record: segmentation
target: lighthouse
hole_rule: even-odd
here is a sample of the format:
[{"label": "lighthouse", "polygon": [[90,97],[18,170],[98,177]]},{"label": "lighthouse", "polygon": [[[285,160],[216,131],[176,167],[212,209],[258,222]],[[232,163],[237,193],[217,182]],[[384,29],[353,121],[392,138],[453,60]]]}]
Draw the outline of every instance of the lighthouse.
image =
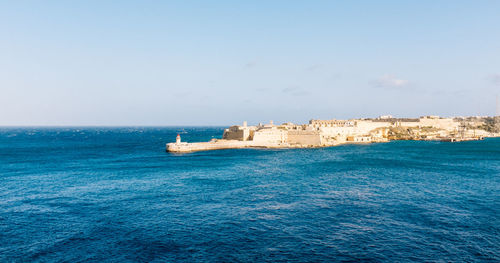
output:
[{"label": "lighthouse", "polygon": [[176,140],[176,144],[180,144],[181,143],[181,139],[180,134],[177,134]]}]

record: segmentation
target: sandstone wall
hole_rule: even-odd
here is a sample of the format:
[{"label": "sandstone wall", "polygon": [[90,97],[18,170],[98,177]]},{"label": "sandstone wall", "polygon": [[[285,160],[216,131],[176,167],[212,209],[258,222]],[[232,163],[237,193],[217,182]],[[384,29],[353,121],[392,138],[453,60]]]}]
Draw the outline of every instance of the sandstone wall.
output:
[{"label": "sandstone wall", "polygon": [[389,127],[393,124],[390,122],[379,122],[367,121],[359,120],[361,121],[357,121],[356,124],[357,130],[359,134],[366,134],[370,132],[372,130],[383,127]]},{"label": "sandstone wall", "polygon": [[276,143],[283,143],[287,141],[287,131],[279,129],[274,129],[270,128],[268,129],[262,129],[255,131],[254,135],[253,136],[253,142],[264,145],[267,143],[273,144]]},{"label": "sandstone wall", "polygon": [[430,126],[436,128],[448,130],[453,130],[457,128],[460,124],[460,123],[454,121],[453,119],[449,118],[439,119],[421,118],[420,121],[420,126],[423,127]]},{"label": "sandstone wall", "polygon": [[[398,121],[397,126],[406,127],[421,127],[422,125],[422,123],[420,122],[399,122]],[[429,126],[431,126],[430,124]]]},{"label": "sandstone wall", "polygon": [[316,146],[322,145],[322,143],[321,136],[319,131],[315,131],[295,130],[292,130],[288,131],[288,143],[293,144],[311,145]]},{"label": "sandstone wall", "polygon": [[356,121],[356,125],[352,127],[323,127],[319,129],[326,135],[331,136],[343,137],[350,136],[354,136],[365,135],[369,134],[373,130],[383,127],[390,127],[392,122],[379,122],[365,121],[359,120],[361,121]]},{"label": "sandstone wall", "polygon": [[245,127],[234,126],[224,130],[223,139],[230,140],[235,140],[244,141],[251,140],[252,138],[253,132],[254,131],[247,127]]},{"label": "sandstone wall", "polygon": [[355,127],[323,127],[319,130],[326,136],[330,136],[334,137],[341,136],[346,136],[356,134],[358,133],[358,129]]},{"label": "sandstone wall", "polygon": [[244,136],[244,134],[243,130],[230,130],[226,129],[224,132],[223,137],[223,139],[230,140],[243,140]]}]

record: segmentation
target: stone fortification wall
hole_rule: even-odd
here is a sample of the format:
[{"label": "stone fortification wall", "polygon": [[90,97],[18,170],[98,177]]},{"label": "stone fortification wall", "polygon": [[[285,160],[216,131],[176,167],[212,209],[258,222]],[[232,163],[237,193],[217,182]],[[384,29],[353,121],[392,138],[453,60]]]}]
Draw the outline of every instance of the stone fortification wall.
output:
[{"label": "stone fortification wall", "polygon": [[289,130],[288,133],[288,143],[291,144],[311,145],[316,146],[322,145],[322,143],[321,136],[319,131],[294,130]]},{"label": "stone fortification wall", "polygon": [[166,146],[166,150],[172,152],[184,152],[203,151],[208,150],[229,149],[233,149],[251,147],[254,145],[251,141],[246,141],[224,140],[214,140],[209,142],[189,143],[168,143]]},{"label": "stone fortification wall", "polygon": [[422,127],[426,127],[430,126],[430,127],[448,130],[454,130],[458,128],[460,124],[459,122],[455,122],[453,119],[449,118],[421,118],[420,121],[420,126]]},{"label": "stone fortification wall", "polygon": [[248,127],[232,126],[224,131],[223,135],[223,139],[230,140],[235,140],[244,141],[251,140],[253,135],[254,130],[253,130]]},{"label": "stone fortification wall", "polygon": [[359,134],[366,134],[375,129],[385,127],[389,127],[393,124],[389,122],[367,121],[361,120],[356,122],[356,126],[358,129]]},{"label": "stone fortification wall", "polygon": [[400,127],[420,127],[423,125],[419,122],[397,122],[396,121],[395,126]]},{"label": "stone fortification wall", "polygon": [[334,120],[311,120],[309,121],[309,125],[316,128],[325,127],[351,127],[355,125],[355,122],[352,120],[338,120],[332,119]]},{"label": "stone fortification wall", "polygon": [[459,122],[455,122],[453,119],[449,118],[432,118],[422,117],[424,118],[420,118],[418,122],[397,122],[396,121],[395,126],[402,127],[430,127],[434,128],[447,130],[450,131],[455,130],[459,127],[460,123]]},{"label": "stone fortification wall", "polygon": [[[379,118],[375,119],[369,119],[372,120],[375,122],[388,122],[392,123],[401,122],[419,122],[419,118]],[[383,117],[382,115],[381,117]]]},{"label": "stone fortification wall", "polygon": [[323,127],[319,130],[326,136],[330,136],[334,137],[341,136],[347,136],[355,134],[357,134],[357,127]]},{"label": "stone fortification wall", "polygon": [[355,126],[349,127],[324,127],[320,128],[321,132],[326,136],[339,137],[353,136],[366,135],[372,131],[379,128],[386,128],[392,125],[390,122],[376,122],[370,121],[360,120],[355,122]]},{"label": "stone fortification wall", "polygon": [[266,128],[262,129],[256,130],[253,136],[253,142],[258,143],[256,144],[277,143],[285,143],[287,140],[287,131],[285,130],[273,128]]}]

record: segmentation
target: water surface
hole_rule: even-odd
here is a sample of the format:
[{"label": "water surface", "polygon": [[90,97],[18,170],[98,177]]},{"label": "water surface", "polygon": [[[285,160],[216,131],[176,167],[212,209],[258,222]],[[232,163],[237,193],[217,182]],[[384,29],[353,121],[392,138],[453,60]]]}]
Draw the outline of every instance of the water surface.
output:
[{"label": "water surface", "polygon": [[21,262],[32,261],[53,262],[104,261],[108,262],[193,261],[218,262],[299,261],[303,262],[334,261],[500,261],[500,139],[455,143],[401,141],[381,144],[349,145],[318,149],[259,150],[255,149],[224,150],[183,154],[165,153],[165,143],[173,141],[179,131],[184,141],[204,141],[222,136],[223,127],[117,128],[75,128],[0,128],[0,262]]}]

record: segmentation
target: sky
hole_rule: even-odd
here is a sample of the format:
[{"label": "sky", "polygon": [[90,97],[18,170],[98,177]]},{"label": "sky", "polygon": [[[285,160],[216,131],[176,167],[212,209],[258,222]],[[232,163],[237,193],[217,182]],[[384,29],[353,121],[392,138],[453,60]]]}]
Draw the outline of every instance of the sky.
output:
[{"label": "sky", "polygon": [[500,93],[500,1],[214,1],[16,1],[0,1],[0,126],[43,125],[54,126],[219,125],[239,124],[246,119],[250,125],[267,121],[305,123],[311,119],[347,119],[391,114],[396,117],[416,117],[424,115],[457,116],[496,115],[496,98]]}]

